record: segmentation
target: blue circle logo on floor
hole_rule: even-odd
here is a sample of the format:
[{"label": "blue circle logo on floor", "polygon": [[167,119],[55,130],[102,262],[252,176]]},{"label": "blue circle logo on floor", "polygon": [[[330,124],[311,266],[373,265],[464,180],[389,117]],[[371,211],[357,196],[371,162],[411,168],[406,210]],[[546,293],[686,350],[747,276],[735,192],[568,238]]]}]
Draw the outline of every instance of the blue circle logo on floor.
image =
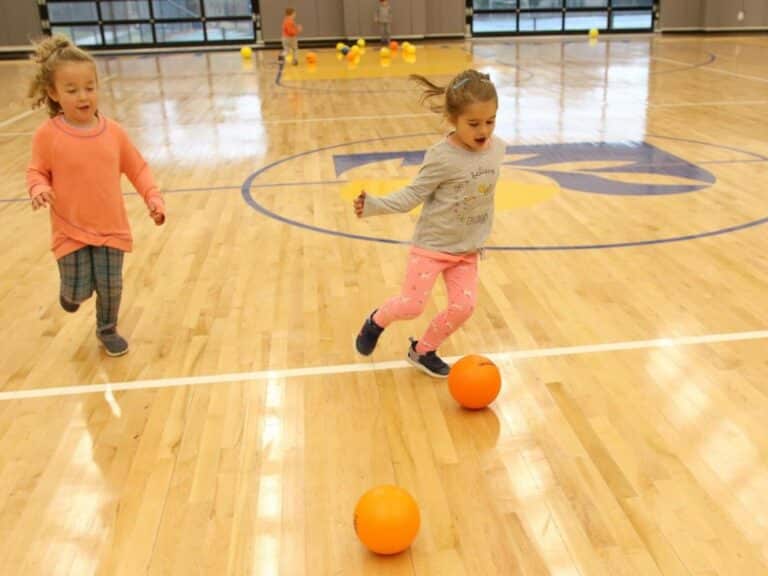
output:
[{"label": "blue circle logo on floor", "polygon": [[[687,139],[648,135],[644,141],[564,143],[508,146],[496,192],[497,217],[488,250],[572,250],[625,247],[674,242],[724,234],[763,224],[768,216],[737,222],[727,222],[728,214],[723,215],[723,198],[718,188],[718,172],[768,161],[768,157],[740,149]],[[397,244],[407,244],[417,216],[393,216],[411,220],[395,227],[403,236],[395,238],[371,230],[393,227],[371,224],[375,219],[357,220],[352,213],[351,200],[362,189],[375,194],[386,194],[408,183],[416,174],[428,147],[440,138],[433,132],[362,140],[323,147],[282,158],[251,174],[242,185],[242,196],[249,205],[270,218],[311,231],[352,239]],[[680,220],[693,206],[691,192],[702,200],[695,211],[703,226],[693,230],[690,222]],[[542,217],[557,231],[525,228]],[[325,177],[311,180],[295,177],[307,171]],[[572,231],[587,228],[589,241],[584,241],[585,234],[574,235]],[[537,210],[536,218],[524,214],[524,210]],[[664,223],[673,226],[671,233],[664,234]],[[711,214],[699,213],[711,204]]]}]

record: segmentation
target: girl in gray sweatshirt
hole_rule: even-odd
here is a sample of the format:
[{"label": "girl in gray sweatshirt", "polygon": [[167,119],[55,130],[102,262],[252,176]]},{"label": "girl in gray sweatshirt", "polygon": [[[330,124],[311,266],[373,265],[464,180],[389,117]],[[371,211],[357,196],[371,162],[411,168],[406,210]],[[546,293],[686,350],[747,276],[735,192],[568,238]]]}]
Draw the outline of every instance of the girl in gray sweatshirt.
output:
[{"label": "girl in gray sweatshirt", "polygon": [[366,318],[356,340],[357,351],[366,356],[372,353],[383,330],[394,321],[415,318],[423,312],[437,276],[442,275],[447,288],[448,306],[433,319],[420,340],[411,339],[407,359],[414,366],[435,377],[446,377],[451,369],[436,353],[439,346],[472,315],[476,303],[478,279],[478,256],[491,230],[494,213],[494,194],[506,148],[505,142],[493,135],[498,99],[495,87],[488,75],[469,69],[459,74],[445,87],[439,86],[420,76],[411,76],[425,87],[424,98],[444,97],[444,104],[433,106],[433,110],[443,112],[454,130],[428,150],[419,172],[411,184],[384,197],[368,196],[363,190],[352,205],[358,217],[405,212],[423,204],[413,237],[404,283],[400,294],[388,300]]}]

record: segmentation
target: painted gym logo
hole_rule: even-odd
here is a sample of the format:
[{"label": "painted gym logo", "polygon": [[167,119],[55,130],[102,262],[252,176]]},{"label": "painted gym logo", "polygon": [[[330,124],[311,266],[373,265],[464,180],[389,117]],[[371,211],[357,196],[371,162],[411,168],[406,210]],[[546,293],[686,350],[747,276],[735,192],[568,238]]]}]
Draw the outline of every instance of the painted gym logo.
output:
[{"label": "painted gym logo", "polygon": [[[563,189],[579,192],[616,195],[649,196],[695,192],[707,188],[716,182],[715,176],[707,170],[646,142],[600,143],[573,143],[507,147],[505,166],[519,172],[504,170],[497,186],[497,208],[502,210],[525,207],[549,199]],[[357,176],[348,180],[341,189],[343,199],[352,199],[362,188],[376,195],[383,195],[406,185],[411,179],[388,179],[360,177],[362,167],[379,164],[386,161],[401,160],[401,167],[419,166],[424,160],[425,150],[409,150],[405,151],[342,154],[333,155],[336,178],[340,179],[351,173]],[[532,175],[545,177],[536,179]]]},{"label": "painted gym logo", "polygon": [[[742,210],[724,211],[716,176],[729,170],[748,175],[750,164],[768,162],[767,156],[732,147],[675,137],[648,135],[645,141],[564,143],[508,146],[496,190],[497,220],[488,250],[572,250],[634,246],[681,241],[729,233],[768,222],[768,207],[753,206],[755,213],[745,219]],[[254,173],[241,186],[244,200],[263,215],[290,225],[338,237],[396,244],[407,243],[413,228],[414,219],[382,222],[377,219],[356,220],[351,213],[351,201],[363,189],[370,195],[384,195],[407,185],[417,175],[429,144],[436,140],[433,132],[368,139],[327,146],[277,160]],[[701,230],[691,221],[664,217],[665,213],[683,213],[690,208],[689,194],[698,192]],[[295,176],[308,170],[323,177],[311,181]],[[520,217],[520,210],[535,208],[538,212],[535,218]],[[588,227],[572,228],[574,214]],[[717,212],[708,217],[701,207],[715,206]],[[397,237],[388,237],[384,230],[396,230]],[[536,222],[547,222],[545,227],[528,225]],[[589,223],[600,221],[600,227],[591,228]],[[592,230],[586,237],[578,235],[585,230]],[[597,243],[593,233],[600,231]]]},{"label": "painted gym logo", "polygon": [[[617,195],[662,195],[695,192],[713,185],[717,179],[711,172],[646,142],[601,143],[574,143],[528,146],[512,146],[507,148],[507,155],[514,155],[515,159],[504,164],[520,169],[531,170],[554,179],[561,187],[580,192]],[[660,181],[660,177],[667,177],[666,182]]]}]

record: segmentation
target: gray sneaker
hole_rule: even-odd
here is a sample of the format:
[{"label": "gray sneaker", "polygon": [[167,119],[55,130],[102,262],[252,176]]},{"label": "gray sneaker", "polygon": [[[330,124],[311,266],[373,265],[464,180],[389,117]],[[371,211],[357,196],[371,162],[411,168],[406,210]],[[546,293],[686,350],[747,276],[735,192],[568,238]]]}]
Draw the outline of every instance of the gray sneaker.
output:
[{"label": "gray sneaker", "polygon": [[420,356],[416,351],[417,341],[412,339],[408,352],[407,359],[410,364],[433,377],[442,378],[447,378],[450,372],[450,366],[443,361],[434,351],[430,351]]},{"label": "gray sneaker", "polygon": [[113,328],[102,332],[97,332],[97,337],[104,347],[107,355],[113,357],[121,356],[127,353],[129,349],[128,342],[115,331],[117,330]]}]

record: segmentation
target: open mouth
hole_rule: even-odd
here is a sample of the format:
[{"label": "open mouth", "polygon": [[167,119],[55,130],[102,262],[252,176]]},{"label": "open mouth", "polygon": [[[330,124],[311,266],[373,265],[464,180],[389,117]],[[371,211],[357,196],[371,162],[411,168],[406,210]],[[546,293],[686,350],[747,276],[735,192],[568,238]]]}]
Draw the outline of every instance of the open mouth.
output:
[{"label": "open mouth", "polygon": [[487,138],[475,138],[475,140],[476,144],[481,145],[485,144],[485,143],[487,140]]}]

